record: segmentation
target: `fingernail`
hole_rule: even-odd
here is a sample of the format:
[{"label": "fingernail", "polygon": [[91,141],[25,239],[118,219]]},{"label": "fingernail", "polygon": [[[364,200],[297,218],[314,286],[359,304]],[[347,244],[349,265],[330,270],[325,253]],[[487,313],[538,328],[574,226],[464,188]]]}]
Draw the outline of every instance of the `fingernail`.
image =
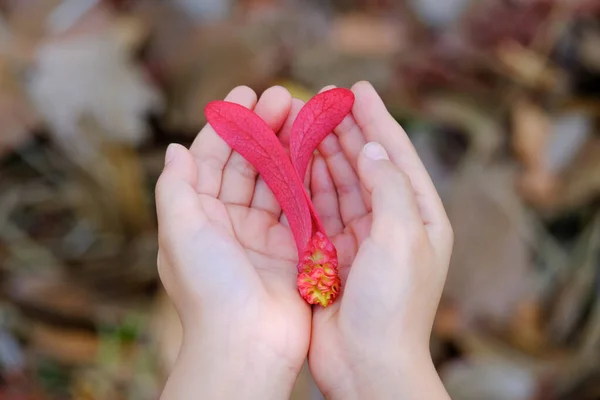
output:
[{"label": "fingernail", "polygon": [[176,151],[175,147],[178,145],[174,143],[171,143],[167,148],[165,156],[165,165],[166,165],[172,161],[175,157],[177,149]]},{"label": "fingernail", "polygon": [[375,142],[369,142],[364,146],[363,151],[366,157],[373,160],[388,160],[389,158],[387,153],[385,149],[379,143]]}]

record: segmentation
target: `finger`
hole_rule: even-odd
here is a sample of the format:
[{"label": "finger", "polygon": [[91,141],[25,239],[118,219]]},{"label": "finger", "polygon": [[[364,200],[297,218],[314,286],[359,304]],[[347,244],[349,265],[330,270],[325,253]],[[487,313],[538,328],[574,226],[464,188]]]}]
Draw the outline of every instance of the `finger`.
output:
[{"label": "finger", "polygon": [[[366,142],[363,132],[357,124],[352,114],[350,112],[335,129],[333,133],[337,136],[343,155],[348,161],[354,172],[357,176],[357,163],[359,155]],[[359,185],[362,201],[369,213],[371,209],[370,196],[364,189],[365,188]],[[330,141],[326,138],[318,148],[321,153],[328,152],[328,148]],[[329,168],[336,181],[337,169],[338,165],[331,165],[328,160]],[[343,221],[352,221],[354,217],[351,215],[346,215],[342,212]],[[326,90],[334,87],[327,87],[321,90]]]},{"label": "finger", "polygon": [[305,104],[303,101],[293,97],[290,114],[278,134],[278,137],[285,149],[289,149],[289,145],[292,127],[295,120],[298,114]]},{"label": "finger", "polygon": [[[281,214],[281,210],[280,206],[272,192],[261,177],[259,177],[256,183],[254,194],[251,204],[251,208],[264,210],[271,214],[274,218],[279,219]],[[287,118],[279,132],[278,136],[283,146],[287,149],[289,146],[289,138],[292,125],[304,103],[300,100],[292,98],[290,111]]]},{"label": "finger", "polygon": [[[333,130],[342,133],[350,133],[350,135],[340,135],[338,139],[335,135],[330,135],[323,140],[318,149],[320,153],[326,157],[327,164],[337,188],[340,202],[340,210],[343,223],[346,225],[370,212],[370,197],[360,185],[356,171],[356,164],[359,153],[365,143],[363,136],[350,114]],[[355,146],[354,154],[346,154],[344,148],[339,144],[342,137],[350,146],[348,150],[353,150]],[[329,85],[321,89],[319,93],[336,88],[336,85]],[[359,139],[348,141],[348,138]],[[347,130],[353,126],[354,130]]]},{"label": "finger", "polygon": [[335,185],[326,163],[323,157],[318,156],[313,159],[313,163],[311,171],[311,182],[312,200],[318,215],[319,215],[328,236],[335,236],[342,232],[344,227],[340,213],[338,198]]},{"label": "finger", "polygon": [[361,129],[358,125],[353,115],[349,113],[334,130],[334,132],[338,138],[343,151],[350,162],[355,171],[357,171],[357,164],[358,158],[363,148],[367,141]]},{"label": "finger", "polygon": [[[232,152],[223,170],[223,176],[219,198],[223,203],[234,204],[245,206],[250,206],[256,185],[257,171],[246,159],[237,152]],[[290,111],[292,98],[288,90],[280,86],[274,86],[265,91],[254,108],[254,112],[265,121],[274,132],[279,131]]]},{"label": "finger", "polygon": [[189,151],[183,146],[176,144],[172,144],[168,147],[165,159],[165,166],[157,182],[155,193],[160,241],[167,240],[176,243],[178,238],[192,234],[207,224],[207,219],[202,208],[197,192],[198,176],[198,170],[194,159]]},{"label": "finger", "polygon": [[429,236],[432,243],[441,246],[442,250],[448,252],[452,245],[451,230],[449,222],[440,198],[425,168],[406,133],[389,113],[373,86],[366,82],[360,82],[354,85],[352,89],[355,95],[355,102],[353,108],[353,114],[357,124],[367,140],[379,142],[388,152],[391,160],[402,172],[408,176],[415,193],[417,205]]},{"label": "finger", "polygon": [[254,209],[264,210],[265,211],[272,215],[275,219],[279,219],[281,212],[281,208],[275,197],[262,178],[263,177],[259,177],[256,183],[254,194],[250,207]]},{"label": "finger", "polygon": [[358,160],[358,165],[361,181],[372,197],[373,211],[373,218],[371,230],[371,236],[374,241],[388,245],[395,245],[424,233],[424,229],[417,205],[415,195],[409,178],[390,162],[389,156],[383,146],[375,142],[370,142],[364,148]]},{"label": "finger", "polygon": [[[327,164],[328,171],[331,175],[338,196],[340,213],[344,225],[348,225],[353,221],[367,214],[369,210],[364,202],[359,179],[355,171],[343,150],[336,135],[329,135],[324,139],[319,148],[320,153],[324,158]],[[315,176],[313,173],[313,180]]]},{"label": "finger", "polygon": [[[200,132],[195,139],[190,149],[193,156],[196,160],[198,171],[198,182],[197,189],[198,193],[208,195],[214,197],[218,196],[222,180],[223,169],[231,153],[231,149],[217,134],[208,123]],[[240,104],[252,110],[257,102],[256,93],[248,87],[244,86],[235,87],[226,97],[224,100]]]},{"label": "finger", "polygon": [[337,87],[334,85],[329,85],[324,87],[318,92],[320,93],[324,92],[328,90],[334,89]]}]

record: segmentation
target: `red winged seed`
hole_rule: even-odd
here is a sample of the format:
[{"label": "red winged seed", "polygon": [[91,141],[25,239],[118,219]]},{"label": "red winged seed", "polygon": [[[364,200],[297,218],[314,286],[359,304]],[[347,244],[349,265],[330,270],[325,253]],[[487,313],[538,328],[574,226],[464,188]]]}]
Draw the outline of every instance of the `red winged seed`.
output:
[{"label": "red winged seed", "polygon": [[224,101],[213,101],[206,106],[205,111],[208,122],[222,139],[233,149],[242,155],[249,163],[253,165],[274,194],[287,218],[295,239],[300,258],[312,235],[313,231],[312,227],[311,212],[304,187],[286,152],[272,130],[260,117],[250,110],[240,105]]},{"label": "red winged seed", "polygon": [[319,304],[325,307],[333,302],[339,293],[341,285],[338,272],[337,251],[326,235],[323,226],[311,200],[302,183],[312,154],[320,143],[343,119],[350,111],[354,102],[354,94],[349,90],[336,88],[317,95],[307,102],[298,115],[292,127],[289,156],[274,133],[264,121],[253,112],[240,105],[224,101],[215,101],[208,104],[205,113],[209,123],[223,140],[255,167],[275,196],[287,218],[296,242],[299,257],[297,284],[300,294],[309,304]]},{"label": "red winged seed", "polygon": [[314,151],[324,138],[338,126],[350,111],[353,105],[355,97],[352,91],[344,88],[334,88],[321,93],[310,99],[301,110],[293,124],[290,139],[290,156],[299,176],[303,179],[306,173],[307,166]]}]

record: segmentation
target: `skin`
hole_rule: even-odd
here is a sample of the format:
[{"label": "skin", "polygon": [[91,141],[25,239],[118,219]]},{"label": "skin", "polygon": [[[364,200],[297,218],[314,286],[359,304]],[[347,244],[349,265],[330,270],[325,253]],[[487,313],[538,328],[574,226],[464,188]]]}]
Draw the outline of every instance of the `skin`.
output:
[{"label": "skin", "polygon": [[[165,168],[157,184],[156,193],[159,228],[159,275],[181,318],[185,334],[178,359],[161,399],[287,399],[307,354],[311,371],[321,391],[330,399],[362,398],[449,399],[431,362],[428,347],[431,328],[448,267],[452,244],[452,231],[437,192],[404,131],[392,118],[372,86],[362,81],[352,87],[356,100],[353,111],[321,145],[307,177],[311,195],[328,233],[338,250],[344,292],[329,308],[311,308],[299,297],[296,287],[296,252],[294,240],[275,198],[250,164],[228,147],[208,125],[203,129],[189,150],[172,144],[167,151]],[[277,132],[283,145],[287,145],[291,125],[302,104],[281,87],[269,88],[257,102],[255,93],[247,87],[237,87],[225,98],[251,108]]]},{"label": "skin", "polygon": [[370,84],[361,81],[352,87],[356,98],[352,112],[320,146],[320,156],[312,163],[312,191],[316,206],[338,251],[344,291],[338,301],[329,307],[314,310],[309,362],[310,369],[321,391],[333,399],[373,398],[432,399],[449,399],[433,366],[429,352],[429,337],[448,269],[453,241],[453,233],[441,201],[429,176],[405,132],[386,110],[384,103]]}]

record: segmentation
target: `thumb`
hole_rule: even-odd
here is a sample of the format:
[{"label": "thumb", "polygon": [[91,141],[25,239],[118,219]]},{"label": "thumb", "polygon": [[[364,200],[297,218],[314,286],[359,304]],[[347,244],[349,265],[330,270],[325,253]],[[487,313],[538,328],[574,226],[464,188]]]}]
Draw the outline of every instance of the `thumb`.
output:
[{"label": "thumb", "polygon": [[196,189],[198,178],[198,169],[195,161],[190,152],[184,147],[178,144],[170,144],[165,155],[165,166],[156,186],[155,195],[160,239],[174,240],[182,235],[186,235],[201,228],[207,220],[202,208]]},{"label": "thumb", "polygon": [[371,195],[372,200],[373,218],[371,233],[372,239],[380,239],[386,243],[397,237],[397,233],[405,231],[407,232],[424,229],[417,205],[415,193],[408,176],[400,171],[390,160],[387,152],[383,146],[376,142],[370,142],[365,145],[358,159],[358,173],[362,184]]}]

